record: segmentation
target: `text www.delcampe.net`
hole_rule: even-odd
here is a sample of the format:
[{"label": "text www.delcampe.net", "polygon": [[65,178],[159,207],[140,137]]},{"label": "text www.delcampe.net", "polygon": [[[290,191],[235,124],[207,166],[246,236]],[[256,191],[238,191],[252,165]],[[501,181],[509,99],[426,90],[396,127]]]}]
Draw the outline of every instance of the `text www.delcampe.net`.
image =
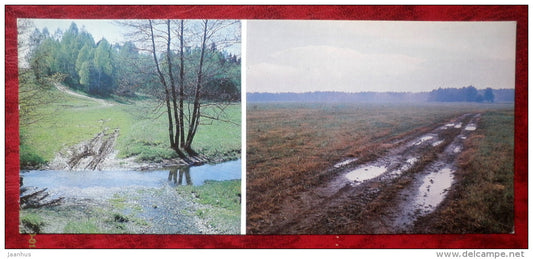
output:
[{"label": "text www.delcampe.net", "polygon": [[525,251],[465,251],[461,252],[457,251],[437,251],[435,255],[439,258],[495,258],[493,259],[502,258],[525,258]]}]

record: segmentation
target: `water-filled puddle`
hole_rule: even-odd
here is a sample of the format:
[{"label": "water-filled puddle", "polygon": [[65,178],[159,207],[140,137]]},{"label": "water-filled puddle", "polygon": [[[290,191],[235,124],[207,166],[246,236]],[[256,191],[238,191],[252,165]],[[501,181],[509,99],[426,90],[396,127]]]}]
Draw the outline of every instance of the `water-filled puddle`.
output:
[{"label": "water-filled puddle", "polygon": [[455,124],[454,128],[461,128],[462,127],[462,123],[459,123]]},{"label": "water-filled puddle", "polygon": [[449,190],[452,185],[454,176],[453,175],[453,170],[449,168],[444,168],[438,171],[433,172],[424,178],[423,184],[419,187],[418,194],[415,200],[416,207],[423,213],[428,213],[432,211],[442,202]]},{"label": "water-filled puddle", "polygon": [[469,131],[473,131],[476,130],[476,125],[474,124],[468,124],[465,128],[465,130]]},{"label": "water-filled puddle", "polygon": [[444,126],[448,127],[452,127],[456,124],[453,123],[449,123]]},{"label": "water-filled puddle", "polygon": [[381,175],[386,172],[387,168],[384,166],[375,166],[371,165],[373,166],[368,166],[357,169],[350,172],[345,175],[346,178],[351,181],[358,183],[375,178]]}]

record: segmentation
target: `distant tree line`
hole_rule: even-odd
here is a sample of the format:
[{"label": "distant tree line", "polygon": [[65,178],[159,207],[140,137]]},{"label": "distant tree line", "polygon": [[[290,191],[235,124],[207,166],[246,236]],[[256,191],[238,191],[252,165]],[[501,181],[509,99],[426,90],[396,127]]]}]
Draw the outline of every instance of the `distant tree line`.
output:
[{"label": "distant tree line", "polygon": [[488,102],[493,103],[495,100],[495,96],[491,88],[487,88],[483,90],[479,90],[472,86],[457,88],[439,88],[430,92],[429,94],[428,101],[441,102]]},{"label": "distant tree line", "polygon": [[[37,79],[58,75],[62,75],[63,83],[69,87],[92,95],[105,96],[115,95],[124,96],[133,96],[137,92],[143,92],[157,97],[161,95],[158,75],[154,69],[152,53],[140,50],[132,41],[127,41],[123,44],[111,44],[104,38],[95,43],[92,35],[83,29],[79,29],[74,21],[66,31],[57,31],[52,35],[46,28],[42,30],[35,29],[30,38],[32,48],[30,52],[29,65]],[[212,43],[204,52],[204,63],[208,66],[217,66],[217,72],[204,80],[205,86],[201,94],[201,98],[209,100],[222,101],[240,101],[240,57],[217,49],[216,43]],[[188,46],[184,50],[184,63],[173,62],[175,78],[180,78],[176,75],[180,70],[179,66],[183,65],[186,71],[196,69],[198,57],[201,51],[201,46],[192,47]],[[194,74],[190,73],[183,84],[185,88],[192,92],[194,87]],[[157,53],[161,60],[167,60],[166,52]],[[178,59],[179,53],[175,52],[168,55],[174,59]],[[162,68],[169,66],[167,62],[161,64]]]},{"label": "distant tree line", "polygon": [[330,91],[295,93],[288,92],[284,93],[263,93],[257,92],[247,93],[247,102],[308,102],[325,103],[358,102],[363,103],[367,102],[372,103],[398,103],[433,102],[514,102],[514,89],[493,89],[489,88],[482,90],[478,90],[473,87],[466,87],[462,88],[441,88],[428,92],[358,92],[354,93]]}]

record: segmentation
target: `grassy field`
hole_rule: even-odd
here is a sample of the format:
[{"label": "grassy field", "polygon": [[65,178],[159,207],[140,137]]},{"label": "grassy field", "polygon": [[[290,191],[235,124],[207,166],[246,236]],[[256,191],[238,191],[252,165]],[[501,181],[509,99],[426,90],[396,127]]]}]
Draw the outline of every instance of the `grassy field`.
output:
[{"label": "grassy field", "polygon": [[[125,157],[136,156],[139,160],[157,162],[165,158],[172,158],[177,155],[168,147],[168,123],[165,113],[161,117],[153,108],[158,106],[151,100],[137,100],[127,103],[119,103],[109,99],[107,106],[93,101],[68,95],[54,88],[50,90],[58,101],[51,105],[38,107],[45,116],[35,123],[20,128],[21,138],[21,163],[23,167],[34,166],[48,162],[54,158],[55,154],[65,148],[92,138],[96,134],[107,128],[112,129],[120,128],[120,134],[115,147],[119,152],[119,157]],[[237,125],[220,121],[214,121],[208,125],[200,127],[193,143],[193,149],[207,156],[213,161],[234,159],[240,157],[241,139],[240,121],[241,111],[240,103],[229,106],[226,110],[226,119],[237,123]]]},{"label": "grassy field", "polygon": [[[467,112],[483,113],[488,112],[505,114],[506,126],[497,126],[489,123],[492,119],[491,115],[483,119],[486,130],[479,134],[487,134],[487,138],[494,138],[487,132],[494,131],[501,135],[508,134],[502,128],[513,129],[513,106],[509,104],[340,104],[313,104],[280,103],[276,104],[248,104],[247,111],[247,229],[252,233],[264,226],[274,224],[275,218],[283,203],[289,198],[294,197],[299,193],[312,189],[332,177],[326,169],[347,158],[356,157],[361,163],[377,158],[390,148],[395,141],[407,136],[423,133],[433,129],[438,125]],[[513,161],[513,153],[499,152],[487,152],[494,149],[489,148],[484,151],[488,156],[489,162],[491,156],[501,156],[509,161]],[[500,175],[508,183],[512,183],[512,168],[505,168]],[[513,150],[513,143],[504,142],[500,145],[507,150]],[[501,212],[509,214],[508,200],[501,207]],[[481,152],[485,150],[480,145],[471,149]],[[484,163],[491,168],[497,166],[491,163]],[[483,204],[489,207],[494,204]],[[489,214],[493,211],[483,211]]]}]

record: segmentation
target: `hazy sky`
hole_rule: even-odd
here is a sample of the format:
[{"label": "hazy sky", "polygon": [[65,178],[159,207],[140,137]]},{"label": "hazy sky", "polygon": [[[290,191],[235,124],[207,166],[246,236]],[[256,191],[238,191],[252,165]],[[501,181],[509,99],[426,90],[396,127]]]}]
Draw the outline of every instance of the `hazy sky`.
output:
[{"label": "hazy sky", "polygon": [[247,22],[247,44],[246,48],[247,76],[247,92],[295,92],[318,91],[345,91],[349,92],[370,91],[426,91],[440,87],[460,87],[472,85],[478,88],[514,88],[515,46],[516,24],[512,22],[399,22],[377,21],[320,21],[256,20]]}]

